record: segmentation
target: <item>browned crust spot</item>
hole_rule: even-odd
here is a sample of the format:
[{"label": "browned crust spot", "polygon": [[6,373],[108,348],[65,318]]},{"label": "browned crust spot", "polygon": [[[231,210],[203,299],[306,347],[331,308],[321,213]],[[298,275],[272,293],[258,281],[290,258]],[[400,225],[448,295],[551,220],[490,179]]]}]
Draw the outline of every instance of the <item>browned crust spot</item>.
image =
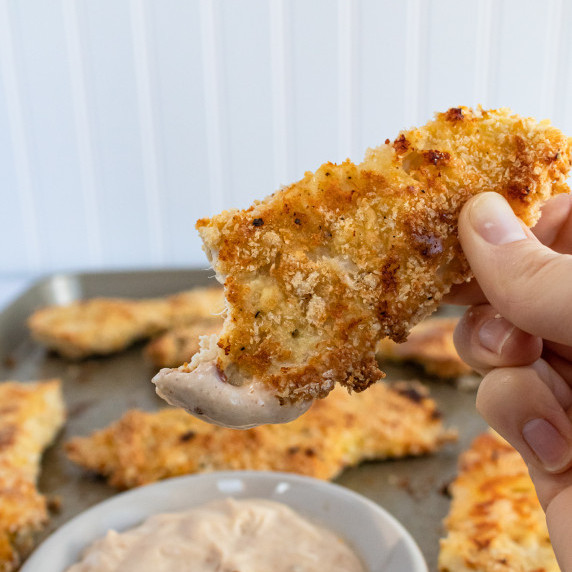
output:
[{"label": "browned crust spot", "polygon": [[453,122],[462,121],[464,118],[463,110],[460,106],[459,108],[451,108],[445,113],[445,117],[447,121]]},{"label": "browned crust spot", "polygon": [[396,138],[393,144],[396,153],[401,154],[405,153],[410,147],[410,142],[406,139],[404,134],[402,134],[397,138]]}]

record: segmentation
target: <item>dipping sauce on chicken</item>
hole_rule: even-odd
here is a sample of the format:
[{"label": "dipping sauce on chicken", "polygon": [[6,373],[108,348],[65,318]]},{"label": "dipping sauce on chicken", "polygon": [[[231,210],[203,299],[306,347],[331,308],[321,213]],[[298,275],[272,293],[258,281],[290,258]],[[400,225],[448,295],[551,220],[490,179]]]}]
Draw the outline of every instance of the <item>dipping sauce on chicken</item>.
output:
[{"label": "dipping sauce on chicken", "polygon": [[331,531],[311,522],[281,503],[259,499],[226,499],[211,502],[202,506],[178,513],[161,514],[153,516],[137,527],[122,533],[109,531],[105,537],[96,541],[84,553],[81,561],[68,568],[67,572],[307,572],[366,572],[357,556],[344,541]]},{"label": "dipping sauce on chicken", "polygon": [[[263,424],[287,423],[297,418],[308,410],[313,401],[309,400],[281,405],[279,399],[269,389],[259,382],[253,381],[239,385],[230,384],[222,378],[220,372],[214,363],[201,363],[190,373],[185,365],[175,369],[162,369],[152,380],[156,387],[157,394],[171,405],[183,408],[196,417],[210,423],[233,429],[248,429]],[[192,375],[192,383],[188,382]]]}]

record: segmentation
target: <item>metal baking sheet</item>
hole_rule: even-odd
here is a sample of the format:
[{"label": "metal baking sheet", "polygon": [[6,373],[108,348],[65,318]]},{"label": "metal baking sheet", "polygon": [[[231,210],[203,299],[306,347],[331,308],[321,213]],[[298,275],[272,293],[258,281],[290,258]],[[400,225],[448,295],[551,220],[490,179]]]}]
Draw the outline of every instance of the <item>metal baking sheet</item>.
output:
[{"label": "metal baking sheet", "polygon": [[[212,282],[212,272],[197,270],[161,270],[53,275],[39,281],[0,313],[0,381],[12,379],[22,381],[61,377],[69,416],[67,424],[55,443],[45,454],[39,486],[44,494],[61,500],[61,509],[52,518],[41,539],[83,510],[117,493],[102,480],[90,477],[66,459],[62,446],[72,436],[85,435],[114,421],[130,408],[156,410],[166,405],[156,396],[150,380],[156,371],[142,360],[141,343],[117,355],[72,363],[44,350],[30,339],[26,326],[26,319],[34,310],[48,304],[62,304],[95,296],[150,297],[170,294]],[[425,377],[414,367],[384,367],[390,380],[419,379],[427,383],[443,414],[445,423],[459,429],[459,441],[428,457],[369,463],[345,471],[336,482],[368,497],[392,513],[413,535],[427,559],[430,571],[437,570],[439,539],[443,534],[442,521],[448,511],[449,501],[445,493],[447,484],[455,477],[458,456],[486,426],[475,410],[475,391],[459,390],[451,384]],[[454,313],[459,309],[443,308],[439,313]]]}]

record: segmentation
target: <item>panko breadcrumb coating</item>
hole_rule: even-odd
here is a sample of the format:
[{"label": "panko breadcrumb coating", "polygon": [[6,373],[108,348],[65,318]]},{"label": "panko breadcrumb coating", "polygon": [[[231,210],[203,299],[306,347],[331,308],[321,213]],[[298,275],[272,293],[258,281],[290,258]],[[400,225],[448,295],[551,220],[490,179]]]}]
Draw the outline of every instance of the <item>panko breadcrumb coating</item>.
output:
[{"label": "panko breadcrumb coating", "polygon": [[97,298],[79,301],[63,306],[49,306],[37,311],[29,318],[28,322],[33,338],[69,359],[80,359],[93,355],[104,355],[121,351],[137,341],[151,337],[174,327],[190,324],[198,320],[219,315],[224,309],[224,299],[221,287],[208,287],[195,289],[167,297],[150,299]]},{"label": "panko breadcrumb coating", "polygon": [[450,512],[445,522],[448,534],[441,542],[439,561],[439,572],[559,572],[559,568],[550,542],[544,513],[539,502],[525,463],[516,450],[497,435],[492,433],[480,435],[460,458],[459,475],[450,487],[452,502]]},{"label": "panko breadcrumb coating", "polygon": [[473,194],[494,190],[506,198],[517,215],[529,226],[537,222],[541,205],[553,195],[570,191],[566,183],[571,161],[571,140],[546,121],[523,118],[506,109],[487,111],[458,107],[439,114],[424,127],[401,132],[395,140],[368,151],[362,163],[323,164],[316,172],[244,210],[230,210],[196,224],[218,279],[224,283],[228,310],[221,335],[182,372],[191,372],[207,362],[234,385],[245,385],[253,381],[264,385],[285,404],[326,396],[338,382],[357,393],[383,377],[374,356],[378,339],[388,337],[398,342],[405,340],[411,327],[435,310],[452,285],[470,280],[471,274],[457,237],[457,221],[462,206]]},{"label": "panko breadcrumb coating", "polygon": [[46,500],[38,491],[36,486],[40,468],[41,457],[44,450],[52,441],[64,422],[65,414],[61,391],[60,380],[51,380],[46,382],[30,383],[22,383],[11,381],[0,382],[0,572],[12,572],[20,566],[22,559],[32,549],[34,542],[34,534],[42,528],[48,519]]},{"label": "panko breadcrumb coating", "polygon": [[452,379],[471,373],[472,368],[461,359],[456,350],[453,339],[453,333],[460,318],[431,318],[423,321],[413,327],[406,341],[398,344],[387,338],[379,341],[376,350],[377,359],[382,363],[389,361],[399,363],[412,362],[421,366],[427,374],[444,379]]},{"label": "panko breadcrumb coating", "polygon": [[334,391],[327,399],[317,401],[306,415],[291,423],[283,425],[267,425],[244,431],[224,428],[208,424],[189,415],[180,409],[168,408],[155,413],[149,413],[136,410],[130,411],[114,424],[87,437],[77,437],[66,443],[66,451],[72,461],[107,478],[112,486],[130,488],[170,477],[191,473],[221,470],[269,470],[293,472],[324,479],[332,479],[345,468],[367,460],[419,455],[434,452],[444,443],[456,438],[456,432],[445,429],[435,403],[422,384],[401,382],[391,387],[381,383],[374,385],[369,392],[354,396],[341,389]]}]

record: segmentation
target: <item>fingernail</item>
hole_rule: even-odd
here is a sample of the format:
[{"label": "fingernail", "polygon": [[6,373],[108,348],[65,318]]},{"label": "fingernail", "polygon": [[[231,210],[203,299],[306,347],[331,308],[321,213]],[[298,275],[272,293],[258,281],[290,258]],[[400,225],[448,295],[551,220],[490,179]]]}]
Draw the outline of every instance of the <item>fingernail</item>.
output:
[{"label": "fingernail", "polygon": [[524,439],[544,466],[546,470],[553,472],[559,471],[566,467],[570,460],[571,452],[569,444],[554,426],[544,419],[533,419],[525,424],[523,428],[522,433]]},{"label": "fingernail", "polygon": [[493,318],[485,322],[480,328],[478,332],[478,338],[481,345],[486,349],[498,355],[500,355],[505,344],[515,329],[514,325],[503,318],[499,316],[498,318]]},{"label": "fingernail", "polygon": [[511,208],[504,198],[497,193],[492,193],[479,194],[470,207],[469,218],[474,229],[483,239],[492,244],[497,245],[501,245],[525,239],[526,235],[519,220],[513,212]]}]

